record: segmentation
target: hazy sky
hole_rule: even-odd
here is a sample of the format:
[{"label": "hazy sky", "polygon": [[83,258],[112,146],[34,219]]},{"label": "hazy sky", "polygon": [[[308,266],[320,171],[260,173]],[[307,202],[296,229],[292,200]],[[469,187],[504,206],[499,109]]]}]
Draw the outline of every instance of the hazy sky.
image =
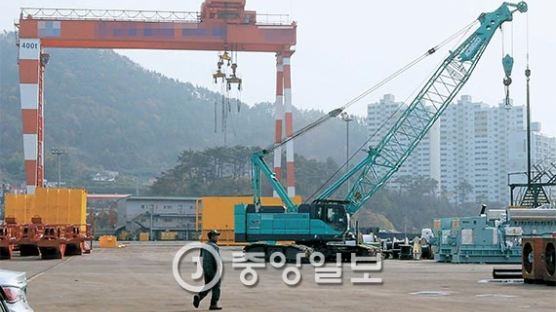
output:
[{"label": "hazy sky", "polygon": [[[412,1],[392,0],[386,1],[364,0],[329,1],[307,0],[247,0],[247,8],[263,13],[287,13],[298,23],[298,40],[292,62],[292,82],[293,104],[301,108],[319,108],[325,110],[340,106],[350,99],[477,18],[480,13],[496,9],[503,2],[499,0],[430,0]],[[512,52],[511,43],[513,37],[513,54],[515,61],[511,94],[517,105],[524,104],[525,92],[524,70],[525,66],[527,18],[529,22],[529,37],[533,119],[542,122],[543,132],[556,136],[556,110],[554,96],[551,90],[556,72],[556,19],[552,16],[556,10],[556,0],[530,0],[528,18],[526,14],[515,14],[513,26],[508,25],[504,28],[506,52]],[[216,65],[216,52],[117,50],[143,66],[169,76],[217,91],[211,77]],[[63,7],[198,11],[202,0],[169,0],[159,1],[117,0],[83,0],[79,1],[59,0],[40,1],[32,0],[10,1],[2,0],[0,4],[0,29],[14,30],[13,22],[18,18],[20,7]],[[470,80],[460,94],[471,94],[473,99],[495,105],[503,99],[502,41],[499,33],[491,43]],[[238,71],[244,81],[241,99],[249,104],[274,100],[275,59],[272,54],[238,53]],[[385,93],[393,93],[398,99],[407,100],[453,46],[454,42],[394,82],[380,89],[350,109],[351,113],[363,116],[366,111],[366,104],[376,101]]]}]

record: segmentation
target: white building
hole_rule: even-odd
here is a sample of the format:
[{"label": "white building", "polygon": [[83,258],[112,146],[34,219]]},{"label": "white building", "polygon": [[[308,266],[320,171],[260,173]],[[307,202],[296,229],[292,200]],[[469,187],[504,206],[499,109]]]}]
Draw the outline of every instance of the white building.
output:
[{"label": "white building", "polygon": [[[439,139],[440,137],[438,124],[436,124],[429,131],[396,174],[390,179],[391,183],[398,177],[408,176],[417,177],[417,176],[431,178],[440,183],[440,165],[439,158],[440,146]],[[395,122],[407,106],[402,102],[396,102],[394,95],[386,94],[379,102],[370,104],[368,106],[367,124],[371,139],[370,144],[375,147],[385,135],[392,127]]]},{"label": "white building", "polygon": [[[473,102],[470,96],[464,95],[448,107],[437,123],[420,143],[406,162],[391,179],[390,186],[397,186],[394,182],[396,177],[409,176],[429,177],[437,180],[442,191],[451,202],[488,202],[509,203],[508,174],[514,172],[526,172],[526,114],[524,106],[513,106],[509,109],[502,104],[493,107],[481,102]],[[405,104],[395,101],[394,96],[387,94],[377,103],[369,104],[367,120],[369,131],[372,137],[371,144],[376,146],[399,117]],[[544,164],[546,169],[551,162],[556,163],[556,138],[543,135],[540,131],[540,123],[532,122],[532,164]]]},{"label": "white building", "polygon": [[[470,201],[508,203],[509,199],[508,174],[512,172],[526,172],[526,112],[524,106],[512,106],[509,110],[502,104],[495,107],[489,106],[483,103],[472,102],[471,97],[464,95],[457,102],[449,107],[441,118],[441,178],[443,190],[450,200],[454,202]],[[556,139],[542,134],[540,130],[540,123],[532,122],[532,164],[547,164],[556,161]]]},{"label": "white building", "polygon": [[441,181],[443,190],[450,200],[454,202],[479,201],[506,202],[508,197],[507,178],[509,163],[508,138],[512,132],[524,129],[525,120],[523,106],[514,106],[509,110],[503,105],[493,107],[481,102],[472,102],[471,96],[463,95],[457,102],[452,104],[447,108],[440,121],[441,134],[440,143]]},{"label": "white building", "polygon": [[189,197],[142,196],[130,196],[118,201],[118,218],[115,232],[118,235],[124,231],[128,233],[129,239],[138,239],[139,233],[144,232],[150,233],[150,240],[157,240],[162,239],[161,233],[168,232],[177,232],[176,238],[182,240],[198,239],[197,224],[198,218],[197,209],[199,198]]}]

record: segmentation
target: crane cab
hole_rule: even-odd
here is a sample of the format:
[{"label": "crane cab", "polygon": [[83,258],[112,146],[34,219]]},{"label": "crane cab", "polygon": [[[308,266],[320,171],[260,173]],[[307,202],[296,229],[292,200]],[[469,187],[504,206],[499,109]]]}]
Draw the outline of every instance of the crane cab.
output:
[{"label": "crane cab", "polygon": [[273,206],[262,206],[257,209],[253,204],[246,205],[240,204],[235,206],[234,220],[235,226],[235,238],[236,242],[274,241],[283,240],[300,242],[319,241],[341,241],[348,228],[349,222],[349,217],[343,204],[339,202],[312,202],[314,203],[300,205],[297,212],[287,212],[283,207]]},{"label": "crane cab", "polygon": [[349,224],[349,215],[347,214],[345,206],[346,202],[341,201],[316,201],[310,204],[304,204],[299,206],[299,213],[309,213],[311,220],[320,220],[325,223],[329,226],[338,231],[342,231],[343,232],[347,231]]},{"label": "crane cab", "polygon": [[[339,253],[344,261],[349,261],[353,253],[359,256],[373,256],[377,254],[376,248],[359,244],[349,244],[345,241],[349,228],[350,220],[346,208],[349,202],[329,200],[325,201],[316,201],[298,206],[296,212],[287,212],[283,206],[262,206],[257,208],[252,204],[248,205],[240,204],[235,206],[235,242],[251,242],[244,249],[244,253],[264,253],[266,261],[275,252],[282,252],[289,261],[296,260],[299,253],[304,258],[308,258],[315,251],[321,252],[327,260],[336,261]],[[296,244],[281,244],[277,241],[292,241]]]}]

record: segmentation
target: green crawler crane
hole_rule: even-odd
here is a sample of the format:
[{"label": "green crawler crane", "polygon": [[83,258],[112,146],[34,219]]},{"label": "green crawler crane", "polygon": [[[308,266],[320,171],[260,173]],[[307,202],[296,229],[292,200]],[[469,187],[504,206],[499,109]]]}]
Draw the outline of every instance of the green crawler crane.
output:
[{"label": "green crawler crane", "polygon": [[[373,248],[356,243],[350,223],[350,217],[360,209],[388,180],[400,167],[444,111],[468,80],[496,31],[506,22],[512,21],[513,12],[527,12],[527,3],[521,2],[517,4],[504,3],[495,11],[478,16],[479,27],[447,56],[409,105],[401,114],[392,127],[377,145],[368,149],[364,158],[320,193],[312,203],[295,205],[288,196],[286,191],[268,165],[264,162],[264,157],[280,145],[276,145],[252,155],[252,184],[254,196],[252,204],[236,204],[235,209],[235,241],[240,242],[251,242],[245,249],[246,252],[263,252],[269,257],[273,252],[281,251],[289,258],[293,258],[299,253],[322,252],[326,258],[335,258],[339,252],[344,259],[348,259],[352,253],[364,256],[373,255]],[[266,178],[283,201],[284,206],[262,206],[260,200],[261,193],[260,180],[261,174]],[[333,196],[349,181],[353,181],[347,195],[339,199]],[[337,117],[344,108],[331,111],[327,117]],[[277,245],[275,241],[294,241],[292,245]],[[437,48],[428,50],[427,55],[433,54]],[[317,125],[311,125],[301,130],[309,130]]]}]

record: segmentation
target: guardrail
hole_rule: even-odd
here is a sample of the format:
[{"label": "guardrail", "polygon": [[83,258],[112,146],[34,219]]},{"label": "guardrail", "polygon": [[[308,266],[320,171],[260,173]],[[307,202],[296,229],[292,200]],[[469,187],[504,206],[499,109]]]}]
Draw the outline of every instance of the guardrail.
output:
[{"label": "guardrail", "polygon": [[101,20],[134,21],[161,22],[187,22],[196,23],[200,21],[200,17],[198,12],[180,11],[155,11],[133,10],[116,10],[94,9],[77,9],[55,8],[21,8],[21,18],[51,19],[60,20]]},{"label": "guardrail", "polygon": [[256,17],[256,21],[257,25],[273,25],[277,26],[282,25],[290,25],[292,21],[291,20],[288,14],[257,14]]},{"label": "guardrail", "polygon": [[[192,11],[159,11],[137,10],[89,9],[52,8],[21,8],[21,19],[29,18],[50,20],[95,20],[118,21],[135,21],[158,22],[174,22],[197,23],[201,22],[200,13]],[[291,21],[289,15],[285,14],[256,14],[257,25],[267,25],[271,26],[290,25]]]}]

